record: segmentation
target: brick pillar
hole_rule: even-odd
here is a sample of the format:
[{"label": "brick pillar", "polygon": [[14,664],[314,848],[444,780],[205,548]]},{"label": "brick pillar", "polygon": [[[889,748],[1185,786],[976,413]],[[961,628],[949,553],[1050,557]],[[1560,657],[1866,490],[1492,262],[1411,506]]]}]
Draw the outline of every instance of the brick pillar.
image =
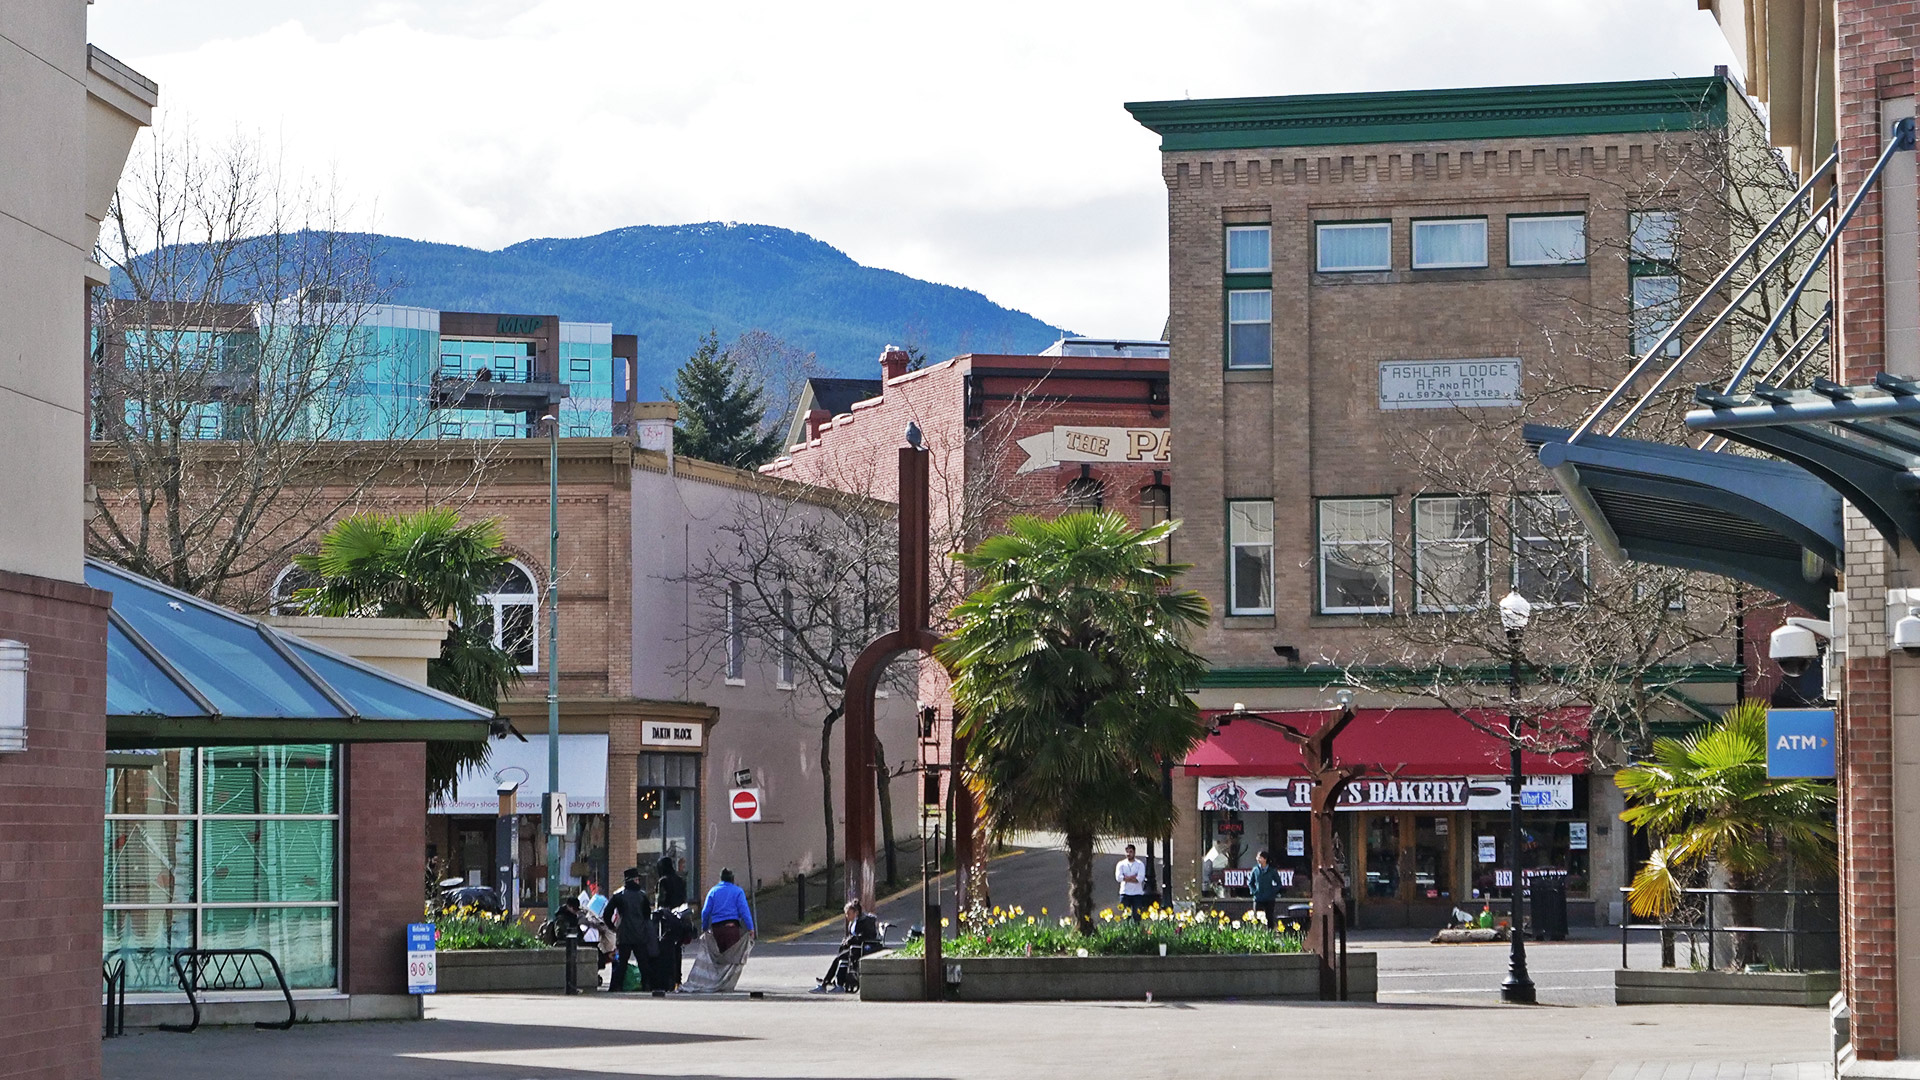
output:
[{"label": "brick pillar", "polygon": [[424,743],[357,744],[343,748],[346,785],[342,938],[344,966],[341,988],[349,994],[406,994],[405,931],[407,923],[424,921],[426,816]]},{"label": "brick pillar", "polygon": [[879,358],[883,371],[883,380],[890,380],[906,374],[910,358],[909,352],[889,345]]},{"label": "brick pillar", "polygon": [[96,1080],[100,1076],[103,814],[104,804],[107,594],[74,583],[0,571],[0,636],[28,645],[27,752],[0,754],[0,882],[0,963],[0,1078]]}]

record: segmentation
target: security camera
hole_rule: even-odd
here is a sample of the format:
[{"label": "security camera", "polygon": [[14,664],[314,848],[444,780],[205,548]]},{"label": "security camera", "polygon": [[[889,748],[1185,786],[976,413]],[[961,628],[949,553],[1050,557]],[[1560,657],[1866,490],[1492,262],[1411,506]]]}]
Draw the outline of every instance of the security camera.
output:
[{"label": "security camera", "polygon": [[1909,656],[1920,657],[1920,607],[1909,607],[1908,614],[1896,622],[1894,630],[1892,644]]},{"label": "security camera", "polygon": [[1819,655],[1818,638],[1811,629],[1791,623],[1772,631],[1769,642],[1769,656],[1788,677],[1797,677],[1803,674],[1817,662]]}]

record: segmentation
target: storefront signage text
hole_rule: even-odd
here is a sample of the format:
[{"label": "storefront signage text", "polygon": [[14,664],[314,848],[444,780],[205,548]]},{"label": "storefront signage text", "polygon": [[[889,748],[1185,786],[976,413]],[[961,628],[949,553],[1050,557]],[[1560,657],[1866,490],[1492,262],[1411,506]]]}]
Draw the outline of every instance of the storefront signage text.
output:
[{"label": "storefront signage text", "polygon": [[1472,359],[1422,362],[1389,361],[1379,365],[1379,409],[1386,410],[1503,406],[1520,405],[1521,361],[1517,359]]},{"label": "storefront signage text", "polygon": [[645,721],[642,725],[642,744],[649,745],[700,747],[702,743],[703,726],[697,723],[690,724],[665,722]]},{"label": "storefront signage text", "polygon": [[[1500,810],[1508,807],[1509,791],[1505,777],[1416,777],[1395,779],[1360,779],[1348,786],[1336,810]],[[1199,793],[1201,810],[1258,811],[1303,811],[1311,809],[1312,781],[1302,778],[1202,780]],[[1572,810],[1572,776],[1527,776],[1522,791],[1523,807],[1541,810]]]},{"label": "storefront signage text", "polygon": [[[1229,869],[1222,870],[1222,884],[1230,888],[1248,888],[1253,868],[1241,869]],[[1295,869],[1280,868],[1276,871],[1281,888],[1293,888],[1295,881]]]},{"label": "storefront signage text", "polygon": [[543,328],[544,318],[539,316],[504,316],[497,317],[496,332],[502,334],[536,334]]},{"label": "storefront signage text", "polygon": [[1063,463],[1084,462],[1142,463],[1164,465],[1170,461],[1170,428],[1136,428],[1057,426],[1049,430],[1017,440],[1028,456],[1017,472],[1023,474]]}]

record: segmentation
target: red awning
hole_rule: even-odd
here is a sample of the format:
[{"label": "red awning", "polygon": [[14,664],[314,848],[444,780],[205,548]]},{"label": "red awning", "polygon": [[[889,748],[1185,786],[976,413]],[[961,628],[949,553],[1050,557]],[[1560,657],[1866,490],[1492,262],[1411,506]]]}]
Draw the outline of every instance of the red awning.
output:
[{"label": "red awning", "polygon": [[[1361,709],[1334,743],[1339,762],[1365,765],[1372,769],[1404,776],[1464,776],[1505,774],[1511,765],[1506,739],[1476,728],[1451,710],[1429,708]],[[1190,775],[1232,777],[1302,775],[1305,771],[1298,746],[1280,732],[1243,719],[1225,725],[1190,754],[1184,763]],[[1542,754],[1529,751],[1523,754],[1524,771],[1530,775],[1583,774],[1587,771],[1585,754],[1577,751]],[[1579,708],[1559,711],[1548,726],[1553,736],[1583,737],[1591,709]],[[1326,711],[1260,713],[1308,732],[1317,727],[1330,715]],[[1488,716],[1487,725],[1497,731],[1505,725],[1502,717]],[[1203,715],[1212,722],[1226,714],[1226,710],[1204,710]]]}]

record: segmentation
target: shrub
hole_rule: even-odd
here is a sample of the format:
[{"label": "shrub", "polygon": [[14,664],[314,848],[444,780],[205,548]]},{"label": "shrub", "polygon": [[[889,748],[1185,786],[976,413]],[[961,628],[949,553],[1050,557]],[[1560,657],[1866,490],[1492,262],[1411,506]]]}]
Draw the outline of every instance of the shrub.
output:
[{"label": "shrub", "polygon": [[471,904],[456,908],[446,908],[436,912],[429,906],[427,915],[436,925],[436,948],[440,951],[479,949],[533,949],[546,947],[537,937],[535,922],[529,912],[518,919],[481,910]]},{"label": "shrub", "polygon": [[[1071,918],[1049,919],[1045,908],[1037,918],[1018,906],[974,916],[961,915],[962,933],[943,943],[943,955],[955,957],[1076,956],[1083,949],[1088,956],[1157,955],[1164,944],[1168,955],[1213,955],[1298,953],[1302,948],[1299,923],[1269,929],[1257,914],[1240,920],[1215,910],[1191,911],[1163,909],[1155,903],[1138,922],[1111,908],[1100,911],[1092,933],[1078,933]],[[899,956],[922,955],[925,942],[915,940],[900,948]]]}]

